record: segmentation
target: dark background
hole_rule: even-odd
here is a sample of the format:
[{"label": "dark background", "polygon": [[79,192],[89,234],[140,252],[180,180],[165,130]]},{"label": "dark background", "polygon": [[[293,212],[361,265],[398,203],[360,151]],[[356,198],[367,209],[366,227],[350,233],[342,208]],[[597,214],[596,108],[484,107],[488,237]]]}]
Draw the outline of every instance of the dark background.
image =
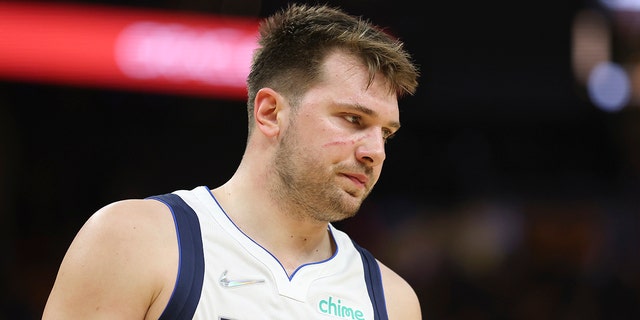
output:
[{"label": "dark background", "polygon": [[[402,130],[388,145],[388,156],[380,182],[356,218],[337,224],[412,283],[420,297],[425,319],[640,319],[639,234],[640,112],[635,105],[614,113],[602,111],[589,102],[582,87],[573,80],[571,65],[571,23],[577,12],[594,4],[581,1],[422,2],[349,0],[329,2],[384,26],[402,39],[422,70],[418,93],[401,101]],[[0,319],[39,319],[66,248],[89,215],[107,203],[124,198],[140,197],[203,185],[214,187],[230,178],[240,159],[246,138],[246,102],[206,98],[11,81],[0,80],[0,242],[2,246]],[[230,1],[105,1],[91,3],[180,11],[263,17],[284,6],[287,1]]]}]

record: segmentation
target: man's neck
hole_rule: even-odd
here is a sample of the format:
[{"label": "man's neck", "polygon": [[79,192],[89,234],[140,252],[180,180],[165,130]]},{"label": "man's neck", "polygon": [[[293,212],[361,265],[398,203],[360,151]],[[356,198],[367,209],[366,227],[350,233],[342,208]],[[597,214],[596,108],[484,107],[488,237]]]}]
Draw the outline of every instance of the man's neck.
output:
[{"label": "man's neck", "polygon": [[266,249],[279,260],[290,276],[298,267],[304,264],[325,260],[331,257],[336,249],[328,228],[328,222],[314,220],[304,213],[298,212],[292,212],[293,208],[274,203],[272,198],[261,188],[248,188],[244,185],[236,186],[233,179],[220,187],[212,190],[215,197],[235,224],[248,236]]}]

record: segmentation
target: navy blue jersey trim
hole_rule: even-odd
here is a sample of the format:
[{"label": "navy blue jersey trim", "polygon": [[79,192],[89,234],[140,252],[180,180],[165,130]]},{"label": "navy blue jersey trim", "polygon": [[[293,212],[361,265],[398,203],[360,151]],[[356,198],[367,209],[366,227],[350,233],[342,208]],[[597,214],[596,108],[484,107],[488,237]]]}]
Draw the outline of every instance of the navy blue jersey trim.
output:
[{"label": "navy blue jersey trim", "polygon": [[386,308],[386,303],[385,301],[381,275],[379,266],[375,258],[369,251],[362,247],[352,240],[355,247],[360,253],[363,262],[364,270],[364,275],[369,296],[373,306],[374,312],[374,320],[388,320],[388,316]]},{"label": "navy blue jersey trim", "polygon": [[192,319],[199,301],[202,289],[204,277],[204,261],[203,248],[200,225],[198,218],[194,210],[185,203],[178,195],[172,194],[165,194],[163,195],[153,196],[148,198],[158,200],[166,204],[171,210],[175,222],[178,239],[179,253],[179,268],[176,283],[171,297],[159,320]]}]

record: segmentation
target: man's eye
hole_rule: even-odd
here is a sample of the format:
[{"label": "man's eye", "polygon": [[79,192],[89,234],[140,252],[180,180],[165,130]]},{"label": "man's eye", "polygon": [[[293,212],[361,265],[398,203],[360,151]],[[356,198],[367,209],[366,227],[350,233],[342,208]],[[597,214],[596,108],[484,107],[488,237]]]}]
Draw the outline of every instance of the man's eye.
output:
[{"label": "man's eye", "polygon": [[361,117],[356,115],[347,115],[344,117],[348,122],[356,124],[360,124],[361,120]]},{"label": "man's eye", "polygon": [[393,138],[395,136],[395,132],[393,132],[389,130],[383,130],[383,137],[385,141],[386,142]]}]

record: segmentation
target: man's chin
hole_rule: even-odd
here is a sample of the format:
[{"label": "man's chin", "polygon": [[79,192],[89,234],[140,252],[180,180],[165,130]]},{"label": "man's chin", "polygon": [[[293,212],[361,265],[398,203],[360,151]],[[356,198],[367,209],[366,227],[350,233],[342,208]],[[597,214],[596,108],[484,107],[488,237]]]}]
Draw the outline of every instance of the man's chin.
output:
[{"label": "man's chin", "polygon": [[359,210],[363,202],[363,195],[354,195],[348,194],[345,199],[343,205],[343,215],[345,216],[345,220],[347,218],[354,217]]},{"label": "man's chin", "polygon": [[357,199],[361,202],[367,197],[368,193],[367,189],[361,188],[347,188],[349,189],[344,189],[345,193],[349,196],[355,199]]}]

